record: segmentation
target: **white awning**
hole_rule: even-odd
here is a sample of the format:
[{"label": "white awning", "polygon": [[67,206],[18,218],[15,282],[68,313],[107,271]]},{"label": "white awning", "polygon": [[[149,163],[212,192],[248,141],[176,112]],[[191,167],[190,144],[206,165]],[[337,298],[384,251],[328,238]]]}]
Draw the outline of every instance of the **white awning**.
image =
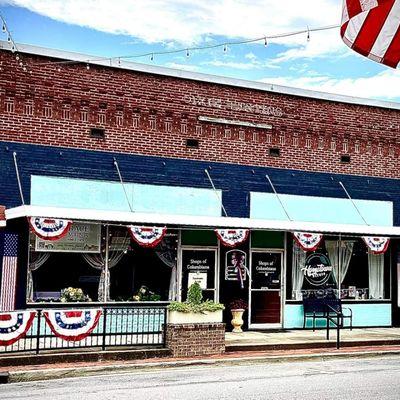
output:
[{"label": "white awning", "polygon": [[323,223],[296,221],[281,221],[261,219],[222,217],[212,217],[181,215],[146,213],[139,213],[99,210],[50,207],[36,206],[26,205],[6,210],[6,220],[23,217],[34,216],[57,218],[64,218],[81,221],[142,224],[165,225],[174,226],[184,228],[246,228],[256,230],[287,231],[291,232],[296,231],[341,234],[366,235],[373,236],[390,236],[388,237],[400,236],[400,227],[344,224]]}]

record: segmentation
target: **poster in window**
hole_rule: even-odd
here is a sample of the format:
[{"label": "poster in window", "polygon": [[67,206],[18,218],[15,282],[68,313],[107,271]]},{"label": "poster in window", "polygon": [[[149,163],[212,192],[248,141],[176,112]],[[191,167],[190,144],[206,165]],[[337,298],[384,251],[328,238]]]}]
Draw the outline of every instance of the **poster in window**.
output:
[{"label": "poster in window", "polygon": [[240,270],[241,277],[241,281],[245,281],[247,276],[246,272],[247,268],[247,254],[243,251],[234,249],[226,252],[225,267],[225,280],[232,281],[238,281],[240,277],[239,272]]},{"label": "poster in window", "polygon": [[281,253],[265,252],[252,252],[252,263],[251,267],[252,271],[252,289],[280,289],[281,283]]}]

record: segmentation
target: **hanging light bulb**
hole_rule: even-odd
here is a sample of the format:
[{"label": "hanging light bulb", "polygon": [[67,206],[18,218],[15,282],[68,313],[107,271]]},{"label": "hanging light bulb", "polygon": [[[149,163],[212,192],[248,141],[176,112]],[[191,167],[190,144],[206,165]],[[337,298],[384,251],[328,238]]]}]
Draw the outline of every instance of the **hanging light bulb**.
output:
[{"label": "hanging light bulb", "polygon": [[154,59],[154,53],[152,53],[150,59],[152,62]]},{"label": "hanging light bulb", "polygon": [[268,38],[264,37],[264,45],[266,48],[268,44],[267,39]]},{"label": "hanging light bulb", "polygon": [[12,53],[14,53],[16,50],[14,43],[11,48]]},{"label": "hanging light bulb", "polygon": [[190,56],[189,49],[187,49],[186,52],[186,57],[189,57]]},{"label": "hanging light bulb", "polygon": [[223,51],[226,52],[227,50],[227,46],[225,43],[224,46]]},{"label": "hanging light bulb", "polygon": [[310,31],[308,25],[307,27],[307,40],[309,43],[310,39]]},{"label": "hanging light bulb", "polygon": [[4,23],[3,23],[2,27],[2,31],[3,33],[6,32],[6,27]]},{"label": "hanging light bulb", "polygon": [[121,66],[121,60],[119,56],[118,61],[118,65]]},{"label": "hanging light bulb", "polygon": [[16,59],[18,62],[20,58],[18,54],[16,55]]},{"label": "hanging light bulb", "polygon": [[90,69],[90,65],[88,63],[86,66],[87,71],[88,70]]},{"label": "hanging light bulb", "polygon": [[11,42],[11,36],[8,36],[7,39],[8,42]]}]

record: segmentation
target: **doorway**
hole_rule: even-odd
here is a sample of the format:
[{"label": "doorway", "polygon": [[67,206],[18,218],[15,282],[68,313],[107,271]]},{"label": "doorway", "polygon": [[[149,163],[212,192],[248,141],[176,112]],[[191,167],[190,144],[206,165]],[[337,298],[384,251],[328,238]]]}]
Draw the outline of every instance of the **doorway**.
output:
[{"label": "doorway", "polygon": [[282,328],[283,274],[283,251],[263,249],[254,249],[251,251],[250,270],[249,310],[249,328],[261,329]]}]

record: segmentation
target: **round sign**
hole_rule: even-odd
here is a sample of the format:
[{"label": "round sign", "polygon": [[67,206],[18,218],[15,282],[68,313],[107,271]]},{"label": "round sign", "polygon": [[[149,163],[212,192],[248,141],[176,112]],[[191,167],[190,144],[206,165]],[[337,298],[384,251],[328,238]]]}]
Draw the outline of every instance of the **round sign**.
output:
[{"label": "round sign", "polygon": [[326,255],[319,253],[313,253],[306,258],[305,265],[302,269],[305,278],[311,285],[318,286],[325,284],[328,280],[333,269],[329,259]]}]

